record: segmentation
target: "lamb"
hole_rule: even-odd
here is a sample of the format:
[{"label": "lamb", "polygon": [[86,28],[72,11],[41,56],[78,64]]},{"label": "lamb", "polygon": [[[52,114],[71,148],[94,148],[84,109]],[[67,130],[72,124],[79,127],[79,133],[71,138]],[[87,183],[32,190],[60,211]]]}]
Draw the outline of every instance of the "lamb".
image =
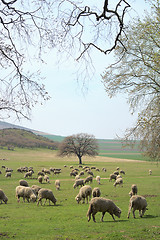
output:
[{"label": "lamb", "polygon": [[2,205],[2,200],[6,205],[8,200],[8,199],[6,195],[5,194],[1,188],[0,191],[0,200]]},{"label": "lamb", "polygon": [[26,181],[22,179],[20,180],[19,181],[19,185],[22,186],[28,187],[29,186],[27,182],[28,181]]},{"label": "lamb", "polygon": [[84,182],[85,184],[90,182],[91,184],[93,180],[93,177],[91,176],[89,176],[85,178]]},{"label": "lamb", "polygon": [[33,191],[34,191],[37,196],[38,196],[38,193],[41,188],[42,187],[40,187],[36,185],[32,185],[31,187]]},{"label": "lamb", "polygon": [[133,209],[133,216],[135,219],[135,210],[139,210],[139,216],[142,217],[147,209],[147,203],[146,199],[143,196],[135,195],[131,197],[129,203],[128,218],[129,218],[132,207]]},{"label": "lamb", "polygon": [[123,186],[123,179],[121,178],[117,178],[119,179],[116,179],[115,183],[113,184],[116,188],[116,185]]},{"label": "lamb", "polygon": [[93,221],[96,222],[95,218],[95,214],[98,212],[102,212],[102,215],[101,220],[103,223],[103,218],[106,212],[108,212],[112,217],[115,222],[115,220],[114,215],[120,218],[121,213],[121,209],[115,205],[113,201],[109,199],[107,199],[100,197],[94,197],[96,198],[92,198],[92,200],[90,202],[87,214],[88,219],[88,223],[89,222],[91,218],[91,213],[92,215]]},{"label": "lamb", "polygon": [[16,189],[16,193],[17,201],[20,202],[20,197],[23,197],[23,201],[24,203],[26,198],[29,203],[29,199],[34,202],[36,201],[37,197],[35,193],[34,192],[31,187],[17,186]]},{"label": "lamb", "polygon": [[137,195],[138,189],[136,184],[132,184],[131,188],[131,192],[130,190],[129,194],[131,198],[133,195]]},{"label": "lamb", "polygon": [[75,199],[79,205],[79,203],[82,199],[84,201],[81,203],[85,203],[85,198],[87,203],[88,203],[88,198],[89,196],[89,200],[90,200],[92,192],[92,188],[88,185],[84,185],[86,186],[81,187],[78,194],[75,198]]},{"label": "lamb", "polygon": [[100,188],[96,187],[92,190],[92,196],[95,197],[100,197],[101,193]]},{"label": "lamb", "polygon": [[43,178],[44,177],[40,176],[38,178],[39,183],[41,183],[42,185]]},{"label": "lamb", "polygon": [[117,175],[113,174],[110,174],[109,182],[110,181],[112,181],[112,179],[116,180]]},{"label": "lamb", "polygon": [[54,196],[52,191],[48,189],[42,188],[41,188],[38,193],[38,199],[37,205],[38,207],[40,201],[42,206],[42,199],[45,198],[46,199],[44,203],[44,206],[48,198],[49,202],[49,206],[50,205],[50,201],[52,201],[54,204],[55,206],[57,201],[56,198]]},{"label": "lamb", "polygon": [[84,186],[84,180],[82,179],[77,179],[74,184],[73,187],[74,188],[79,187],[77,186],[82,186],[80,187]]},{"label": "lamb", "polygon": [[56,190],[60,190],[60,181],[59,180],[55,180],[55,182]]},{"label": "lamb", "polygon": [[100,176],[96,176],[96,180],[98,183],[99,184],[100,184],[100,180],[101,180]]}]

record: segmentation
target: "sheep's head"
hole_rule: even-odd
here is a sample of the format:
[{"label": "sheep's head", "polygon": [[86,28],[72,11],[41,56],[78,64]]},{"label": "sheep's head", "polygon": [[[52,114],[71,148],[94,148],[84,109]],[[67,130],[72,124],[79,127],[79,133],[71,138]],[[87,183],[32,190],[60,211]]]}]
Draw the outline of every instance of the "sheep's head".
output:
[{"label": "sheep's head", "polygon": [[121,215],[121,209],[118,208],[118,207],[114,210],[114,213],[119,219]]},{"label": "sheep's head", "polygon": [[34,202],[37,200],[37,196],[33,193],[32,195],[31,193],[30,199],[33,203]]},{"label": "sheep's head", "polygon": [[75,200],[77,201],[78,205],[81,199],[79,195],[78,194],[75,198]]},{"label": "sheep's head", "polygon": [[5,198],[3,200],[6,205],[8,200],[7,196],[6,195]]}]

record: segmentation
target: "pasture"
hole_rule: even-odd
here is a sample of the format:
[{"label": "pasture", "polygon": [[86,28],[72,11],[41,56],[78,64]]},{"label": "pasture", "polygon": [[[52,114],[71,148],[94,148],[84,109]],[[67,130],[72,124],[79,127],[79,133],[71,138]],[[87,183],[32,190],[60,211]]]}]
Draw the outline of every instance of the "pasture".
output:
[{"label": "pasture", "polygon": [[[86,215],[89,204],[77,204],[75,197],[78,193],[80,189],[74,189],[73,186],[75,179],[69,175],[71,164],[74,168],[78,168],[78,160],[76,157],[66,158],[57,157],[56,151],[37,149],[33,150],[15,149],[15,151],[0,150],[0,170],[3,172],[0,175],[0,188],[4,191],[8,198],[8,204],[0,204],[0,239],[10,239],[37,240],[41,239],[66,240],[89,239],[94,240],[112,239],[117,240],[125,239],[129,240],[150,239],[160,239],[160,167],[155,163],[151,162],[127,160],[105,157],[90,158],[86,157],[82,158],[83,166],[94,166],[100,169],[100,172],[93,170],[94,176],[93,182],[89,184],[92,188],[99,186],[101,190],[101,196],[113,200],[116,205],[122,210],[121,219],[116,218],[116,223],[107,212],[104,217],[104,222],[100,222],[101,213],[96,213],[96,223],[91,219],[88,223]],[[22,198],[18,204],[15,194],[15,189],[19,184],[19,180],[23,179],[24,173],[17,172],[16,169],[25,166],[32,166],[35,172],[31,179],[26,179],[31,187],[34,184],[44,188],[48,188],[52,190],[57,200],[57,204],[49,206],[47,201],[46,206],[33,203],[23,203]],[[131,213],[129,220],[127,217],[129,202],[129,193],[132,184],[137,184],[138,188],[138,194],[145,196],[148,204],[148,209],[143,218],[139,217],[138,211],[136,211],[136,220]],[[63,172],[58,175],[49,174],[50,183],[45,183],[39,184],[37,178],[37,172],[44,168],[50,169],[50,167],[57,168],[61,168]],[[122,176],[124,182],[123,187],[113,187],[113,181],[109,183],[109,175],[119,167],[127,173]],[[13,169],[12,178],[5,178],[5,169],[2,169],[2,164]],[[59,191],[56,190],[54,183],[57,178],[61,183],[61,187]],[[96,182],[95,178],[98,174],[101,178],[101,186]],[[152,169],[152,175],[147,174],[149,169]],[[104,166],[108,170],[105,172],[101,171]],[[89,175],[85,173],[81,178],[83,179]]]}]

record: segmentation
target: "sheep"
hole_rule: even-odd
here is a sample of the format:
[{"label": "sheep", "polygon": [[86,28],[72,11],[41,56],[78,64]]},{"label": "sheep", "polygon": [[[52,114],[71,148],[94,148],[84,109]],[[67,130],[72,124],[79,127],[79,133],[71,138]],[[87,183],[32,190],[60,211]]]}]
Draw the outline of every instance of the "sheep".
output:
[{"label": "sheep", "polygon": [[11,177],[11,172],[7,172],[5,175],[5,177]]},{"label": "sheep", "polygon": [[119,178],[123,178],[122,177],[121,175],[117,175],[116,180]]},{"label": "sheep", "polygon": [[130,190],[129,194],[131,198],[133,195],[137,195],[138,191],[137,185],[136,184],[132,184],[131,188],[131,192]]},{"label": "sheep", "polygon": [[75,181],[76,180],[80,179],[80,175],[76,175],[75,177]]},{"label": "sheep", "polygon": [[125,175],[125,171],[121,170],[120,169],[120,173]]},{"label": "sheep", "polygon": [[113,174],[110,174],[109,182],[110,181],[111,181],[113,180],[111,179],[116,180],[117,175]]},{"label": "sheep", "polygon": [[84,180],[82,179],[77,179],[73,185],[73,188],[75,188],[79,186],[82,186],[80,187],[84,186]]},{"label": "sheep", "polygon": [[24,176],[24,178],[31,177],[32,177],[32,171],[28,171],[30,172],[26,172]]},{"label": "sheep", "polygon": [[32,185],[31,187],[32,189],[36,194],[38,197],[38,193],[41,188],[42,187],[40,187],[36,185]]},{"label": "sheep", "polygon": [[27,182],[28,181],[26,181],[22,179],[20,180],[19,181],[19,185],[22,186],[28,187],[29,186]]},{"label": "sheep", "polygon": [[119,170],[121,168],[117,167],[116,170]]},{"label": "sheep", "polygon": [[42,199],[45,198],[46,199],[44,203],[44,206],[48,198],[49,202],[49,206],[50,205],[50,201],[52,201],[54,204],[55,206],[57,201],[53,194],[52,190],[43,188],[41,188],[38,193],[38,199],[37,205],[38,207],[40,201],[42,206]]},{"label": "sheep", "polygon": [[59,180],[55,180],[55,182],[56,190],[60,190],[60,181]]},{"label": "sheep", "polygon": [[0,191],[0,200],[2,205],[2,201],[6,204],[7,204],[8,198],[5,194],[1,188]]},{"label": "sheep", "polygon": [[45,182],[50,183],[49,176],[47,175],[44,176],[44,181],[47,181]]},{"label": "sheep", "polygon": [[103,223],[103,218],[106,212],[108,212],[112,217],[115,222],[115,220],[114,215],[120,218],[121,213],[121,209],[115,205],[113,201],[109,199],[107,199],[100,197],[94,197],[96,198],[92,198],[90,202],[87,214],[88,219],[88,223],[89,222],[91,218],[91,213],[92,215],[93,221],[96,222],[95,218],[95,214],[98,212],[102,212],[102,215],[101,220]]},{"label": "sheep", "polygon": [[75,176],[78,175],[74,172],[70,172],[70,176]]},{"label": "sheep", "polygon": [[79,176],[80,176],[84,175],[84,171],[80,171]]},{"label": "sheep", "polygon": [[84,182],[85,184],[90,182],[91,184],[93,180],[93,177],[91,176],[89,176],[85,178]]},{"label": "sheep", "polygon": [[92,188],[88,185],[84,185],[86,186],[81,187],[78,194],[75,198],[75,199],[79,205],[79,203],[82,199],[84,201],[81,203],[85,203],[85,198],[87,203],[88,203],[88,196],[90,201],[92,193]]},{"label": "sheep", "polygon": [[116,185],[122,186],[123,188],[123,179],[121,178],[117,178],[119,179],[116,179],[115,183],[113,184],[116,188]]},{"label": "sheep", "polygon": [[20,197],[23,197],[23,201],[24,203],[26,198],[29,203],[29,199],[34,202],[36,201],[37,197],[35,193],[34,192],[31,187],[17,186],[16,189],[16,193],[17,201],[20,202]]},{"label": "sheep", "polygon": [[115,175],[119,175],[119,171],[114,171],[113,174]]},{"label": "sheep", "polygon": [[39,176],[38,179],[39,183],[41,183],[41,185],[43,180],[42,176]]},{"label": "sheep", "polygon": [[101,193],[100,188],[96,187],[92,190],[92,196],[95,197],[100,197]]},{"label": "sheep", "polygon": [[36,174],[39,176],[44,176],[45,174],[45,173],[40,171]]},{"label": "sheep", "polygon": [[98,184],[100,184],[100,180],[101,180],[100,176],[96,176],[96,180]]},{"label": "sheep", "polygon": [[132,207],[133,209],[133,216],[135,219],[135,210],[139,210],[139,216],[142,217],[147,209],[147,203],[146,199],[143,196],[135,195],[131,197],[129,203],[128,218],[129,218]]},{"label": "sheep", "polygon": [[44,173],[46,174],[50,174],[50,170],[46,169],[44,169]]},{"label": "sheep", "polygon": [[105,169],[103,166],[102,171],[106,172],[107,171],[106,168]]},{"label": "sheep", "polygon": [[90,175],[94,176],[93,172],[89,170],[86,172]]},{"label": "sheep", "polygon": [[149,170],[149,175],[152,175],[152,170]]}]

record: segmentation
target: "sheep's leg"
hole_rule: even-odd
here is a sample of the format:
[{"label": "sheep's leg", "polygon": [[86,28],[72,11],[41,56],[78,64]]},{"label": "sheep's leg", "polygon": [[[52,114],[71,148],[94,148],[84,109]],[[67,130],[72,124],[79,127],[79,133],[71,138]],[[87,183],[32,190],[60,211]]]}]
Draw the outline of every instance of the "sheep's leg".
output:
[{"label": "sheep's leg", "polygon": [[111,212],[110,214],[112,217],[114,221],[116,221],[113,214]]},{"label": "sheep's leg", "polygon": [[142,217],[142,214],[140,209],[139,212],[139,216]]},{"label": "sheep's leg", "polygon": [[135,219],[135,210],[133,208],[133,216]]},{"label": "sheep's leg", "polygon": [[132,206],[130,204],[128,212],[128,218],[129,218]]},{"label": "sheep's leg", "polygon": [[44,204],[45,205],[47,200],[48,199],[45,199]]},{"label": "sheep's leg", "polygon": [[92,217],[94,222],[96,222],[95,218],[95,214],[92,213]]},{"label": "sheep's leg", "polygon": [[143,216],[146,210],[146,208],[141,210],[143,211],[142,212],[140,217],[144,217]]},{"label": "sheep's leg", "polygon": [[83,203],[82,201],[83,205],[85,202],[85,198],[83,196]]},{"label": "sheep's leg", "polygon": [[88,195],[86,198],[86,202],[88,205]]},{"label": "sheep's leg", "polygon": [[103,223],[103,217],[104,219],[105,212],[102,212],[102,216],[101,220]]}]

